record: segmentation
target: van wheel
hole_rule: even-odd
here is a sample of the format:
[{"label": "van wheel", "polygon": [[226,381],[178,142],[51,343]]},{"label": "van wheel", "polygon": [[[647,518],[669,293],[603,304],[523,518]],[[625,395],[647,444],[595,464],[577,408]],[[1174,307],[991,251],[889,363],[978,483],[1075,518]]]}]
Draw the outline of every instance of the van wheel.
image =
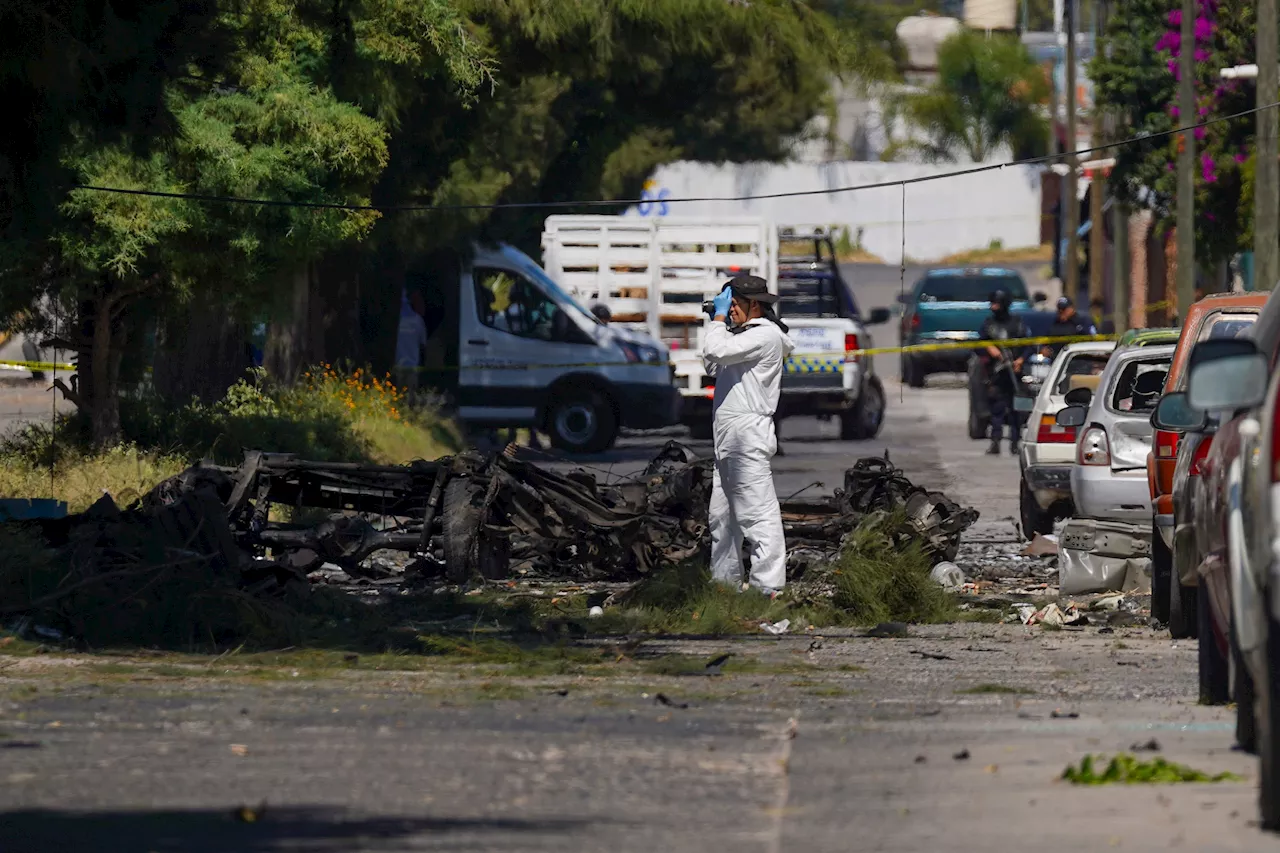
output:
[{"label": "van wheel", "polygon": [[1208,594],[1197,596],[1199,682],[1200,703],[1207,705],[1223,705],[1230,701],[1229,690],[1229,675],[1227,659],[1219,650],[1213,626]]},{"label": "van wheel", "polygon": [[483,507],[486,489],[468,478],[455,477],[447,483],[443,497],[442,528],[446,576],[451,582],[462,583],[477,575],[487,579],[501,579],[507,576],[510,563],[510,543],[505,536],[482,529],[481,511]]},{"label": "van wheel", "polygon": [[546,427],[553,447],[570,453],[589,454],[604,451],[615,443],[618,433],[618,420],[613,408],[601,394],[595,392],[571,393],[556,398],[548,410]]},{"label": "van wheel", "polygon": [[1171,571],[1169,587],[1169,605],[1168,624],[1172,640],[1196,637],[1197,619],[1197,587],[1186,587],[1181,584],[1176,571]]},{"label": "van wheel", "polygon": [[841,413],[841,440],[866,440],[874,438],[880,430],[883,423],[885,408],[885,399],[883,391],[878,382],[867,382],[857,403],[853,408]]},{"label": "van wheel", "polygon": [[1172,553],[1165,543],[1162,535],[1153,521],[1152,560],[1152,597],[1151,616],[1162,624],[1168,624],[1170,620],[1170,611],[1171,595],[1170,588],[1172,573]]}]

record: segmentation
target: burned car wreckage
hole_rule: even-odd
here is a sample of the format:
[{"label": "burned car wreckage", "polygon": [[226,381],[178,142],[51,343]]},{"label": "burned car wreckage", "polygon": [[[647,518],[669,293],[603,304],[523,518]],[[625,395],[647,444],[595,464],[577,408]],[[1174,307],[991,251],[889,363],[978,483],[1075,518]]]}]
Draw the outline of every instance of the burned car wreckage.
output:
[{"label": "burned car wreckage", "polygon": [[[150,531],[170,553],[182,553],[254,579],[300,580],[323,565],[335,565],[354,578],[386,577],[369,556],[388,549],[416,556],[410,574],[441,576],[454,583],[519,575],[624,581],[638,578],[658,568],[708,554],[709,546],[707,515],[714,463],[671,441],[638,473],[604,485],[584,469],[562,474],[520,459],[515,447],[490,457],[469,453],[401,466],[312,462],[284,454],[250,451],[237,469],[202,462],[160,484],[131,508],[119,511],[107,496],[87,512],[45,524],[50,545],[76,541],[110,555],[121,530]],[[895,519],[894,536],[918,543],[936,560],[954,558],[962,532],[976,520],[977,512],[912,484],[886,458],[859,459],[831,497],[780,503],[789,547],[836,556],[846,535],[873,513]]]}]

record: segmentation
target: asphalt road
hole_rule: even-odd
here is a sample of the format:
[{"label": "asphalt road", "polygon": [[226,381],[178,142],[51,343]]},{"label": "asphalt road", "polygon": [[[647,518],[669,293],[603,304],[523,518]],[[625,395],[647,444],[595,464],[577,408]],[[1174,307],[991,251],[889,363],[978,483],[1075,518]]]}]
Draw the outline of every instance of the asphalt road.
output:
[{"label": "asphalt road", "polygon": [[[0,850],[6,851],[481,851],[983,851],[1013,849],[1280,851],[1255,825],[1255,761],[1231,750],[1233,711],[1195,704],[1196,649],[1140,627],[1101,633],[1096,624],[1078,631],[970,624],[917,628],[910,639],[881,640],[838,634],[653,643],[642,654],[678,653],[704,657],[731,650],[746,665],[717,678],[679,677],[644,670],[643,660],[615,672],[530,677],[446,664],[420,671],[374,670],[357,663],[335,672],[297,664],[247,671],[230,665],[68,655],[0,658]],[[832,487],[856,456],[888,453],[913,477],[981,509],[979,537],[1009,538],[1016,504],[1016,461],[989,457],[964,435],[964,392],[957,382],[937,377],[925,391],[902,391],[888,364],[889,411],[883,434],[872,442],[840,442],[830,424],[788,421],[775,473],[783,496],[817,479]],[[1164,757],[1207,771],[1239,773],[1243,783],[1075,787],[1059,780],[1064,768],[1090,753],[1113,754],[1155,740]],[[631,439],[589,465],[616,473],[649,458],[662,439]]]}]

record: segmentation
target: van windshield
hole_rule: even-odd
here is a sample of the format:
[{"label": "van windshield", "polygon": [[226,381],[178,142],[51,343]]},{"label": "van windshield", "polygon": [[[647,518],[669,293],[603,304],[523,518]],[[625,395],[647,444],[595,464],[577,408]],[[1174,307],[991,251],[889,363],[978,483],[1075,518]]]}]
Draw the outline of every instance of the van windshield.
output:
[{"label": "van windshield", "polygon": [[1026,285],[1020,277],[1015,275],[991,275],[977,276],[949,275],[936,275],[924,277],[919,293],[919,302],[955,302],[988,303],[993,292],[998,289],[1002,289],[1009,293],[1013,301],[1028,301]]},{"label": "van windshield", "polygon": [[572,295],[562,289],[542,268],[526,255],[513,247],[508,246],[503,248],[503,255],[519,268],[520,272],[547,292],[562,307],[571,308],[595,325],[603,325],[602,320],[575,300]]}]

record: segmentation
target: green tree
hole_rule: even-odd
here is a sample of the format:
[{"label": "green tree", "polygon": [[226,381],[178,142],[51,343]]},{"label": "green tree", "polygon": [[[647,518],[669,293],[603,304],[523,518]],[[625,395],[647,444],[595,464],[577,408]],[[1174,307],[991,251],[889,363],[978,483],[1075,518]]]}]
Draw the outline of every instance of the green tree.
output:
[{"label": "green tree", "polygon": [[938,79],[924,91],[903,96],[901,110],[907,121],[924,133],[924,141],[903,143],[902,147],[917,151],[931,161],[951,161],[962,155],[975,162],[984,161],[1005,147],[1017,158],[1040,155],[1047,151],[1048,126],[1044,111],[1051,88],[1045,73],[1016,36],[1005,34],[984,34],[964,29],[945,40],[938,49]]}]

